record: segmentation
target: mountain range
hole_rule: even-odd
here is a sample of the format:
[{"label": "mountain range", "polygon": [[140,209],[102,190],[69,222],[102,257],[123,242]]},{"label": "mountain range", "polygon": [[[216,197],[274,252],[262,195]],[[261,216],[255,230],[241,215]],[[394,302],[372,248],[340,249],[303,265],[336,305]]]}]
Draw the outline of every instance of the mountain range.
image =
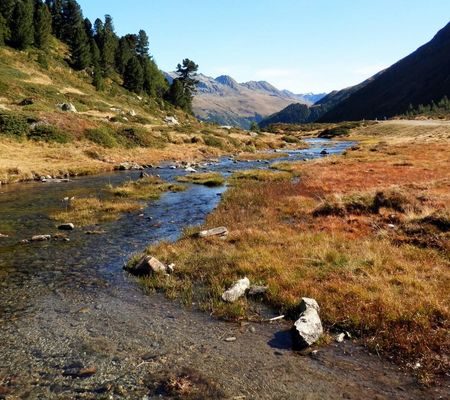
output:
[{"label": "mountain range", "polygon": [[[271,84],[265,81],[252,81],[239,83],[230,76],[224,75],[214,78],[199,73],[196,78],[199,82],[197,88],[197,92],[193,102],[193,109],[196,116],[202,120],[223,125],[239,126],[248,129],[253,121],[258,123],[268,116],[291,104],[296,103],[311,105],[324,97],[326,93],[315,94],[311,93],[303,94],[295,94],[287,90],[279,90]],[[170,82],[176,77],[176,73],[165,73],[166,79]]]}]

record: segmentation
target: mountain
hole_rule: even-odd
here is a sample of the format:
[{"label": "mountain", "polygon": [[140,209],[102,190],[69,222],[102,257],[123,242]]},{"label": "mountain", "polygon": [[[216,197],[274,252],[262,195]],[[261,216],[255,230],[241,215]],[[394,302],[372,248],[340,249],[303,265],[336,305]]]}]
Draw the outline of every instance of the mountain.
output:
[{"label": "mountain", "polygon": [[433,101],[437,102],[445,96],[450,96],[450,23],[440,30],[432,40],[409,55],[373,78],[368,84],[356,91],[338,104],[318,120],[322,122],[369,119],[389,117],[405,113],[411,104],[414,108],[421,104],[429,104]]},{"label": "mountain", "polygon": [[[271,84],[265,81],[252,81],[239,83],[230,76],[224,75],[214,78],[200,74],[196,77],[199,82],[193,104],[194,113],[199,119],[223,125],[239,126],[245,128],[249,128],[252,122],[259,122],[268,116],[291,104],[299,102],[303,104],[312,105],[316,99],[322,98],[325,94],[295,94],[286,90],[279,90]],[[176,77],[176,73],[166,73],[166,79],[170,82]]]},{"label": "mountain", "polygon": [[321,117],[338,104],[348,98],[354,93],[367,85],[375,79],[381,72],[357,85],[352,86],[338,91],[334,91],[322,97],[317,97],[313,94],[306,95],[302,95],[305,99],[309,97],[311,99],[316,98],[320,99],[316,103],[311,106],[303,104],[292,104],[281,110],[260,121],[259,126],[263,129],[271,124],[280,123],[292,124],[309,123],[314,122]]}]

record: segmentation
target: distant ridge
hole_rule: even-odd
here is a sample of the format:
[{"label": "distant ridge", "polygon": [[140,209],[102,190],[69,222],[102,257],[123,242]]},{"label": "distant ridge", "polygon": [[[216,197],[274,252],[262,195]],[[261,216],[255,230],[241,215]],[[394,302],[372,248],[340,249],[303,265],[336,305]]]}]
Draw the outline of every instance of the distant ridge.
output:
[{"label": "distant ridge", "polygon": [[414,108],[421,104],[429,104],[433,101],[437,102],[445,96],[450,97],[450,23],[440,30],[432,40],[378,75],[370,82],[339,103],[318,120],[322,122],[330,122],[348,120],[372,119],[390,117],[405,113],[411,104]]},{"label": "distant ridge", "polygon": [[[310,105],[327,94],[295,94],[287,90],[280,90],[268,82],[264,81],[252,81],[240,83],[228,75],[224,75],[214,78],[200,74],[196,77],[199,82],[193,104],[194,113],[199,119],[223,125],[237,126],[248,129],[253,121],[258,123],[268,116],[294,103],[300,103]],[[170,82],[177,76],[173,73],[166,73],[166,78]]]}]

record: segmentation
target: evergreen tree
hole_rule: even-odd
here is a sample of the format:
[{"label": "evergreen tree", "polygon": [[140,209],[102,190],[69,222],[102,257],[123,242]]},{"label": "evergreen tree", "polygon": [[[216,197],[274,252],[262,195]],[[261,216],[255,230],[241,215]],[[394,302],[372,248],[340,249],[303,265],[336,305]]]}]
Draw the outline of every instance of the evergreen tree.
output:
[{"label": "evergreen tree", "polygon": [[186,98],[184,94],[184,87],[179,77],[173,80],[173,81],[166,96],[166,99],[175,106],[181,108],[181,109],[185,109],[189,106],[186,102]]},{"label": "evergreen tree", "polygon": [[71,40],[71,53],[72,55],[71,60],[72,64],[75,69],[80,70],[87,68],[91,63],[91,50],[89,41],[84,28],[81,24],[76,27]]},{"label": "evergreen tree", "polygon": [[34,34],[33,19],[34,7],[33,0],[22,0],[16,2],[12,17],[11,42],[12,46],[18,49],[23,50],[32,45],[34,40]]},{"label": "evergreen tree", "polygon": [[52,29],[53,33],[57,38],[61,39],[62,35],[63,27],[63,4],[62,0],[51,0],[46,2],[47,6],[48,6],[52,16]]},{"label": "evergreen tree", "polygon": [[115,56],[117,45],[117,38],[114,32],[114,28],[111,15],[106,15],[102,33],[101,38],[101,42],[99,46],[101,54],[101,65],[105,77],[110,76],[115,68]]},{"label": "evergreen tree", "polygon": [[136,53],[143,58],[148,58],[149,56],[149,39],[145,31],[144,30],[140,30],[138,34],[138,37],[136,49]]},{"label": "evergreen tree", "polygon": [[148,58],[142,60],[144,75],[144,80],[143,89],[149,96],[161,98],[162,99],[168,88],[168,85],[166,79],[153,60]]},{"label": "evergreen tree", "polygon": [[[184,59],[182,64],[178,64],[177,69],[177,74],[180,76],[177,79],[182,86],[183,90],[183,100],[181,101],[182,105],[181,106],[178,100],[178,103],[172,103],[188,112],[192,113],[192,103],[193,97],[196,91],[196,87],[198,82],[195,78],[196,73],[198,70],[198,65],[193,62],[194,61],[188,59]],[[172,82],[172,87],[174,84]],[[178,92],[178,87],[176,89]],[[176,85],[178,86],[178,82]]]},{"label": "evergreen tree", "polygon": [[70,46],[72,45],[75,39],[75,36],[79,27],[84,27],[84,21],[81,9],[79,5],[76,0],[66,0],[63,2],[62,13],[62,22],[61,39]]},{"label": "evergreen tree", "polygon": [[96,41],[98,47],[100,48],[103,37],[104,25],[101,19],[97,18],[94,22],[94,37]]},{"label": "evergreen tree", "polygon": [[6,45],[5,44],[9,37],[9,30],[7,22],[5,18],[0,13],[0,46]]},{"label": "evergreen tree", "polygon": [[84,19],[84,24],[86,35],[87,35],[89,39],[93,38],[94,34],[92,22],[87,18]]},{"label": "evergreen tree", "polygon": [[96,66],[100,66],[100,51],[94,38],[91,38],[90,41],[91,65]]},{"label": "evergreen tree", "polygon": [[125,69],[124,76],[124,87],[130,91],[137,93],[141,93],[143,88],[144,81],[143,70],[141,64],[136,56],[133,56],[129,61]]},{"label": "evergreen tree", "polygon": [[34,38],[35,46],[40,49],[45,50],[50,46],[51,37],[52,29],[52,18],[49,10],[46,4],[39,1],[38,2],[35,13],[34,24]]},{"label": "evergreen tree", "polygon": [[115,59],[116,69],[119,74],[123,75],[127,64],[130,59],[135,55],[135,51],[137,44],[137,35],[127,35],[119,39],[118,47],[117,47]]},{"label": "evergreen tree", "polygon": [[95,64],[93,74],[93,82],[92,82],[98,92],[104,89],[104,82],[102,70],[99,64]]}]

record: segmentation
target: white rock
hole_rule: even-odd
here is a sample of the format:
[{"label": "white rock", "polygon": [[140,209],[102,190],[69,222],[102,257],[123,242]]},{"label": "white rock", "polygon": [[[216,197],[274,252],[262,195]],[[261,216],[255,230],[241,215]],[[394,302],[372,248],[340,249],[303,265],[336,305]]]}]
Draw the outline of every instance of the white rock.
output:
[{"label": "white rock", "polygon": [[309,298],[303,297],[300,304],[300,310],[298,310],[302,313],[308,309],[311,308],[315,309],[318,313],[320,312],[320,308],[316,300],[311,298]]},{"label": "white rock", "polygon": [[197,172],[195,169],[191,167],[188,167],[184,170],[187,172],[193,173]]},{"label": "white rock", "polygon": [[65,223],[58,226],[59,231],[60,230],[73,230],[75,229],[75,225],[72,223]]},{"label": "white rock", "polygon": [[219,227],[211,229],[200,231],[197,235],[201,238],[205,238],[213,236],[217,236],[226,237],[228,234],[229,233],[227,228],[225,227]]},{"label": "white rock", "polygon": [[250,287],[250,282],[248,278],[244,278],[240,280],[239,280],[229,289],[222,294],[222,299],[227,302],[232,303],[236,301],[245,294],[246,290]]},{"label": "white rock", "polygon": [[335,336],[335,341],[338,343],[342,343],[344,340],[346,335],[344,334],[346,333],[341,333]]},{"label": "white rock", "polygon": [[321,337],[323,333],[323,329],[319,315],[316,309],[311,307],[309,308],[301,314],[299,319],[295,323],[293,329],[293,333],[295,345],[300,348],[305,348],[313,344]]},{"label": "white rock", "polygon": [[166,116],[164,120],[168,125],[178,125],[180,124],[178,120],[175,117],[171,116]]},{"label": "white rock", "polygon": [[40,241],[47,241],[51,239],[51,235],[34,235],[31,239],[31,241],[35,241],[33,242]]}]

